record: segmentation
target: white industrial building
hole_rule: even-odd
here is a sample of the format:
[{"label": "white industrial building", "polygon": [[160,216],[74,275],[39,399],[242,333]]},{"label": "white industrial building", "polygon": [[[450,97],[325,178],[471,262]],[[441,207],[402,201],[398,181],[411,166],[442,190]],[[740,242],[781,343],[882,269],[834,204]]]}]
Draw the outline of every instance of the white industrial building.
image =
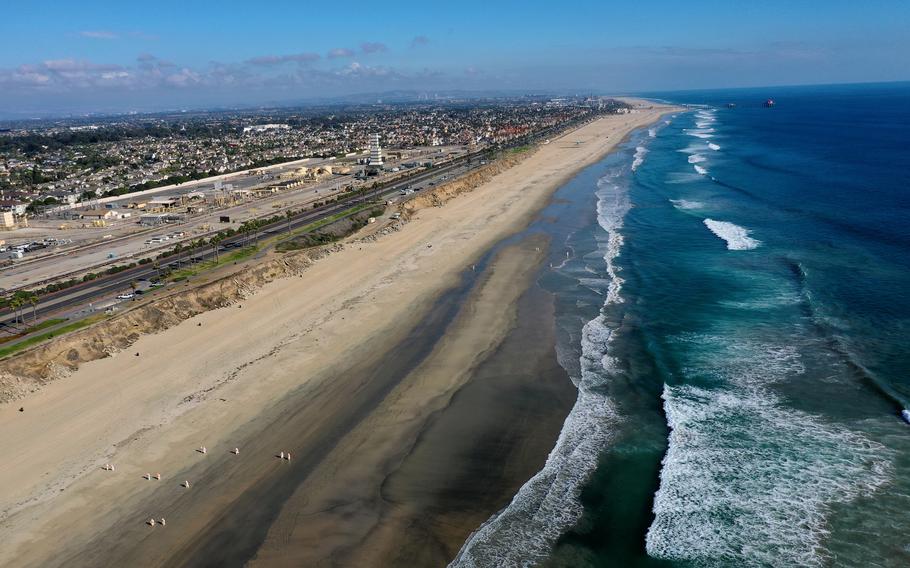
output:
[{"label": "white industrial building", "polygon": [[380,142],[380,136],[377,132],[369,135],[369,145],[370,155],[368,165],[371,166],[381,166],[383,163],[383,157]]}]

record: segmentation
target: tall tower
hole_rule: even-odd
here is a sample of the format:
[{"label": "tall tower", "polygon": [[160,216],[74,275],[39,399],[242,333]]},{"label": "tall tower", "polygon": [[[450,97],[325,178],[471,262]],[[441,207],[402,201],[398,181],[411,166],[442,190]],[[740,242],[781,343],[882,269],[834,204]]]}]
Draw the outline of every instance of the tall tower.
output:
[{"label": "tall tower", "polygon": [[368,165],[373,166],[379,166],[383,164],[383,158],[380,143],[380,136],[377,132],[373,134],[370,134],[369,140],[370,144],[370,155]]}]

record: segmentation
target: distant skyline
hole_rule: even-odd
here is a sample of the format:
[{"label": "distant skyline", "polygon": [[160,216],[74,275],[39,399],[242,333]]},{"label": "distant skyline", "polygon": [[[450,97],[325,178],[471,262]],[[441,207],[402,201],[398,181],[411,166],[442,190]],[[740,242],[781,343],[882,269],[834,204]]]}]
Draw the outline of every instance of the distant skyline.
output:
[{"label": "distant skyline", "polygon": [[663,90],[910,80],[910,3],[897,1],[794,1],[731,2],[710,0],[631,2],[523,2],[391,3],[361,2],[334,3],[272,2],[267,8],[244,2],[193,2],[117,3],[86,0],[42,5],[17,3],[5,6],[0,29],[0,115],[7,117],[89,112],[113,112],[269,104],[325,97],[396,90],[436,91],[485,90],[623,93]]}]

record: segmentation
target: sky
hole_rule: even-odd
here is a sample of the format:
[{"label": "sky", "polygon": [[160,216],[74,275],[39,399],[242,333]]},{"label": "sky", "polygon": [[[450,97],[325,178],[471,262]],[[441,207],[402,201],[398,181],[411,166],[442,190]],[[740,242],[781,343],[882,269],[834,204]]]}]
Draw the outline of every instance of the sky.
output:
[{"label": "sky", "polygon": [[0,20],[0,115],[22,117],[66,113],[139,111],[281,104],[345,95],[405,90],[431,94],[455,91],[496,91],[618,94],[689,89],[910,80],[910,0],[801,0],[571,1],[442,0],[417,2],[379,1],[210,2],[203,0],[14,2],[6,0]]}]

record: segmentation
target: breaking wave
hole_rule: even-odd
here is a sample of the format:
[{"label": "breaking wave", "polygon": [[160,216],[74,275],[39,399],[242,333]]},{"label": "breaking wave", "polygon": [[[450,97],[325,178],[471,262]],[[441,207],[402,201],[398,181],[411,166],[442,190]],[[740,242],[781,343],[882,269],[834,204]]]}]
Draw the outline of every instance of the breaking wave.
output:
[{"label": "breaking wave", "polygon": [[697,201],[693,201],[682,199],[670,199],[670,201],[676,209],[681,210],[690,210],[699,209],[703,207],[703,203]]},{"label": "breaking wave", "polygon": [[644,161],[645,156],[648,152],[648,149],[643,146],[638,146],[635,151],[631,168],[634,172]]},{"label": "breaking wave", "polygon": [[762,242],[749,237],[750,231],[747,229],[732,223],[724,221],[718,221],[711,219],[704,219],[704,223],[712,233],[726,242],[728,250],[749,250],[757,248]]},{"label": "breaking wave", "polygon": [[663,396],[665,413],[671,431],[653,507],[655,517],[645,539],[649,556],[691,563],[695,566],[822,566],[832,564],[822,547],[828,532],[827,516],[833,504],[847,503],[887,483],[892,473],[887,449],[875,441],[812,414],[787,407],[769,385],[804,372],[797,349],[730,337],[695,334],[676,339],[689,344],[691,366],[685,373],[712,378],[719,386],[665,385]]}]

